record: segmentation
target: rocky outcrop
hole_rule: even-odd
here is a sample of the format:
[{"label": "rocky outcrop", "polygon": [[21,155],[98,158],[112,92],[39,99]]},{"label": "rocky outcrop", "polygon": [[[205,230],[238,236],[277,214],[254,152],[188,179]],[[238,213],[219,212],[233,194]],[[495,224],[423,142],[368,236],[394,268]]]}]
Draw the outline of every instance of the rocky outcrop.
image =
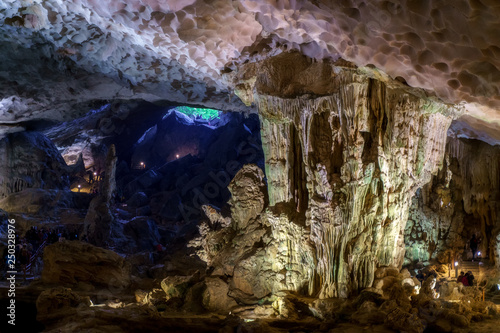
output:
[{"label": "rocky outcrop", "polygon": [[500,195],[500,183],[498,174],[500,150],[496,147],[478,141],[449,138],[443,167],[437,175],[433,176],[431,182],[423,186],[413,199],[410,209],[409,220],[405,230],[406,246],[406,263],[419,261],[424,263],[430,260],[437,260],[445,265],[456,260],[470,260],[472,255],[469,246],[469,241],[474,233],[481,240],[478,250],[482,252],[482,257],[488,257],[498,264],[499,260],[498,236],[500,229],[500,222],[498,214]]},{"label": "rocky outcrop", "polygon": [[47,190],[34,188],[24,190],[21,192],[14,193],[5,198],[0,200],[0,207],[9,212],[16,213],[26,213],[31,215],[52,216],[56,215],[56,213],[68,208],[82,209],[88,207],[90,198],[82,193],[76,193],[63,190],[51,189]]},{"label": "rocky outcrop", "polygon": [[87,240],[98,246],[110,245],[110,237],[112,229],[112,225],[115,221],[115,218],[111,212],[110,207],[114,200],[116,189],[116,181],[115,177],[117,160],[115,146],[111,145],[108,150],[105,166],[105,176],[100,185],[100,191],[99,195],[92,199],[84,223],[84,237],[87,237]]},{"label": "rocky outcrop", "polygon": [[51,141],[41,134],[36,132],[21,132],[11,134],[0,141],[0,199],[14,193],[20,192],[28,188],[55,189],[63,189],[69,187],[69,176],[66,164],[57,149]]},{"label": "rocky outcrop", "polygon": [[60,287],[49,289],[43,291],[36,300],[37,314],[37,319],[47,325],[62,320],[60,319],[71,317],[76,315],[78,311],[82,311],[82,309],[88,309],[91,304],[89,297],[83,297],[75,293],[70,288]]},{"label": "rocky outcrop", "polygon": [[128,286],[130,282],[130,268],[124,258],[112,251],[96,247],[87,243],[76,241],[61,241],[45,247],[43,258],[44,262],[44,268],[42,272],[42,281],[47,284],[52,284],[56,283],[66,286],[77,286],[82,284],[91,285],[97,288],[107,288],[111,291],[116,290],[120,290]]}]

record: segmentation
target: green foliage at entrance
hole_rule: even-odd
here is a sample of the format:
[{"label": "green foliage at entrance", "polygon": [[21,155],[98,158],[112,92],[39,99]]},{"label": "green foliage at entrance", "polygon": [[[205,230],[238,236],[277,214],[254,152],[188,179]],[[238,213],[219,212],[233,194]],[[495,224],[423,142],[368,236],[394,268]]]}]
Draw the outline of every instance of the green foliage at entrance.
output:
[{"label": "green foliage at entrance", "polygon": [[185,106],[180,106],[176,108],[177,111],[185,114],[191,117],[196,117],[200,116],[203,119],[207,120],[211,120],[217,118],[219,118],[220,112],[220,111],[212,109],[204,108],[197,108]]}]

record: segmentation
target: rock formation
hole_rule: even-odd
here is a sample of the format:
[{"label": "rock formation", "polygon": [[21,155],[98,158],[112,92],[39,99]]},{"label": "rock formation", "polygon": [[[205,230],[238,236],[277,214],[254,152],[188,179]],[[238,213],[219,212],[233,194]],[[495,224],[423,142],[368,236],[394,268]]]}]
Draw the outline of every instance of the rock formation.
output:
[{"label": "rock formation", "polygon": [[65,163],[57,149],[52,142],[40,133],[34,132],[21,132],[11,134],[0,141],[0,199],[14,193],[20,192],[28,188],[55,189],[62,189],[69,186],[69,174]]},{"label": "rock formation", "polygon": [[[262,124],[262,138],[265,155],[270,207],[285,206],[303,216],[301,226],[315,250],[314,257],[317,261],[308,263],[315,271],[316,283],[310,286],[309,293],[327,297],[339,296],[346,297],[354,291],[371,286],[375,269],[381,266],[402,266],[404,253],[404,232],[410,201],[415,191],[429,181],[442,165],[446,141],[445,131],[458,112],[446,106],[415,95],[389,81],[384,82],[370,77],[358,70],[340,65],[331,65],[329,78],[320,77],[313,86],[300,84],[316,77],[316,68],[325,64],[304,63],[301,57],[292,53],[265,61],[256,69],[250,67],[250,73],[258,72],[253,95],[247,94],[258,106]],[[287,60],[304,65],[292,67],[286,77],[279,69]],[[300,224],[299,219],[289,219],[282,222],[288,225]]]},{"label": "rock formation", "polygon": [[127,263],[124,258],[112,251],[96,247],[89,244],[77,241],[65,241],[58,242],[47,247],[44,252],[44,268],[42,272],[42,282],[49,284],[56,284],[69,287],[92,288],[106,288],[112,291],[120,290],[126,287],[130,284],[130,267]]},{"label": "rock formation", "polygon": [[[243,90],[254,90],[254,94],[246,93],[250,100],[257,102],[262,125],[261,133],[265,156],[269,207],[264,210],[262,191],[258,169],[245,167],[235,177],[229,187],[231,194],[231,229],[214,230],[214,222],[228,220],[218,214],[209,213],[212,223],[201,226],[203,256],[209,265],[216,267],[214,273],[231,275],[233,292],[260,298],[284,289],[322,297],[346,297],[373,284],[377,267],[390,266],[401,269],[405,252],[404,233],[412,196],[442,168],[446,142],[446,129],[459,111],[418,96],[392,82],[374,79],[354,68],[331,64],[330,71],[332,78],[317,80],[314,86],[302,86],[299,81],[309,79],[319,64],[305,62],[301,56],[292,53],[257,65],[251,65],[248,73],[260,72],[256,79],[247,79],[241,86]],[[286,75],[278,69],[287,61],[304,65],[290,68]]]},{"label": "rock formation", "polygon": [[110,206],[114,200],[116,189],[116,182],[115,177],[117,157],[114,145],[111,145],[108,150],[105,167],[104,176],[104,180],[101,181],[99,191],[99,195],[93,198],[91,202],[85,219],[84,228],[84,235],[90,242],[99,246],[104,246],[105,244],[109,244],[112,226],[115,220],[115,219],[110,210]]},{"label": "rock formation", "polygon": [[[300,323],[294,331],[330,331],[333,323],[421,333],[425,330],[456,332],[498,314],[495,305],[480,301],[481,289],[495,293],[500,265],[500,148],[500,98],[499,5],[489,0],[368,1],[170,0],[0,0],[0,187],[0,250],[5,250],[6,217],[14,217],[19,238],[33,225],[51,228],[50,243],[64,230],[91,243],[61,241],[45,248],[43,278],[32,288],[72,287],[44,290],[37,301],[40,317],[50,331],[91,331],[109,319],[113,322],[105,330],[128,331],[158,329],[210,331],[285,331],[287,325]],[[478,234],[484,267],[490,262],[489,280],[478,276],[479,288],[448,281],[451,263],[472,258],[468,239]],[[178,111],[195,106],[217,108],[218,118],[204,119]],[[432,275],[421,283],[410,272],[417,267]],[[29,233],[34,248],[48,234]],[[104,303],[94,307],[86,295]]]},{"label": "rock formation", "polygon": [[500,198],[500,184],[498,173],[500,152],[498,148],[479,141],[449,138],[446,148],[444,164],[442,170],[432,178],[412,200],[409,219],[405,232],[407,250],[406,257],[408,262],[420,261],[426,262],[433,258],[447,264],[458,259],[471,259],[469,241],[474,233],[482,240],[479,247],[484,257],[490,257],[498,266],[499,260],[498,237],[500,222],[497,212]]}]

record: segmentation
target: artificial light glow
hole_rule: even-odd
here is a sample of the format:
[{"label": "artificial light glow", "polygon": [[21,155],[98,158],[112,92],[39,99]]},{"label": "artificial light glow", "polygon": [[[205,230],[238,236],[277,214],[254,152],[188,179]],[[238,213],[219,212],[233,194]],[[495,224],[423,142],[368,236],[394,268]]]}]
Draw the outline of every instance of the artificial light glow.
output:
[{"label": "artificial light glow", "polygon": [[81,188],[81,185],[78,185],[78,188]]},{"label": "artificial light glow", "polygon": [[206,120],[210,120],[221,117],[220,116],[220,111],[212,109],[204,108],[197,108],[185,106],[180,106],[175,108],[177,111],[185,114],[191,117],[199,117]]},{"label": "artificial light glow", "polygon": [[455,263],[455,266],[459,266],[457,265],[459,264],[457,260]]},{"label": "artificial light glow", "polygon": [[143,165],[145,164],[142,162],[140,162],[141,167]]},{"label": "artificial light glow", "polygon": [[94,176],[97,175],[97,172],[94,172]]},{"label": "artificial light glow", "polygon": [[176,154],[176,158],[178,159],[179,158],[179,154]]},{"label": "artificial light glow", "polygon": [[482,255],[481,254],[480,250],[478,253],[478,256]]}]

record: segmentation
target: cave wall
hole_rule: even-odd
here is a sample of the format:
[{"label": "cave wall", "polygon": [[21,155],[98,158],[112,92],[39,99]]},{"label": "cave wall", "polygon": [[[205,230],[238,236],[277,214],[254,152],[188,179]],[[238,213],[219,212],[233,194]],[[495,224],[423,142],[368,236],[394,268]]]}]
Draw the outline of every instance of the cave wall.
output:
[{"label": "cave wall", "polygon": [[447,142],[444,166],[417,194],[413,200],[410,210],[410,217],[405,232],[405,237],[407,241],[406,263],[418,261],[424,262],[436,259],[442,263],[449,263],[451,258],[471,259],[471,254],[468,243],[474,233],[482,239],[479,248],[484,257],[494,260],[495,264],[499,266],[499,252],[498,239],[500,220],[498,215],[500,196],[500,177],[498,173],[500,160],[500,148],[480,141],[459,139],[449,137]]},{"label": "cave wall", "polygon": [[61,189],[69,186],[69,173],[65,162],[52,142],[46,137],[40,133],[36,132],[21,132],[10,134],[0,141],[0,199],[14,193],[20,192],[28,188]]}]

